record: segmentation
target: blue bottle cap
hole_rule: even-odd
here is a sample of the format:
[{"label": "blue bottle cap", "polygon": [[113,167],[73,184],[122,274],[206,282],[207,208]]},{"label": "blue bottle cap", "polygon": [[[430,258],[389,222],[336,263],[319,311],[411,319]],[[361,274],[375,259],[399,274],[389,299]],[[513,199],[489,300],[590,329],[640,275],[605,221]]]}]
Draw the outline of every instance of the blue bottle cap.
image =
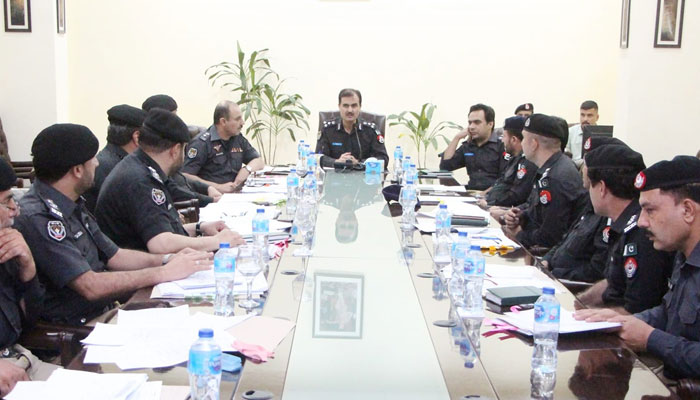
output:
[{"label": "blue bottle cap", "polygon": [[220,243],[219,246],[220,249],[226,248],[230,248],[230,244],[228,243]]},{"label": "blue bottle cap", "polygon": [[257,210],[257,214],[261,214],[265,212],[265,210],[261,208],[260,208],[258,209]]},{"label": "blue bottle cap", "polygon": [[470,247],[471,250],[480,251],[481,251],[481,246],[472,244]]},{"label": "blue bottle cap", "polygon": [[458,234],[459,237],[468,237],[468,232],[460,231]]},{"label": "blue bottle cap", "polygon": [[296,168],[290,168],[290,172],[296,172]]},{"label": "blue bottle cap", "polygon": [[555,289],[550,287],[543,287],[543,291],[542,289],[543,294],[554,295],[555,293]]},{"label": "blue bottle cap", "polygon": [[409,155],[405,156],[406,161],[407,160],[410,160],[411,158],[411,156],[407,156]]},{"label": "blue bottle cap", "polygon": [[417,166],[413,163],[411,163],[410,166],[412,168],[413,168]]},{"label": "blue bottle cap", "polygon": [[445,204],[440,204],[439,207],[441,209],[447,209],[447,205]]},{"label": "blue bottle cap", "polygon": [[208,328],[202,328],[204,329],[200,329],[198,334],[199,338],[213,338],[214,333],[212,329]]}]

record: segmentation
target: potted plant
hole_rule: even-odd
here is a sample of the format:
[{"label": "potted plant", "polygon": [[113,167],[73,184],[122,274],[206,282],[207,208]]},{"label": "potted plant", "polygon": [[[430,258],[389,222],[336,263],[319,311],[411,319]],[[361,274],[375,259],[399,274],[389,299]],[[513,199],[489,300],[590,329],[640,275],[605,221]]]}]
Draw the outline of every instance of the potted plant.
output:
[{"label": "potted plant", "polygon": [[443,121],[438,123],[431,130],[430,126],[432,121],[433,114],[437,106],[431,103],[426,103],[422,105],[420,112],[404,111],[397,115],[393,114],[388,116],[388,120],[395,120],[394,122],[390,122],[389,126],[393,126],[400,125],[408,131],[401,132],[399,138],[408,135],[416,147],[418,155],[418,168],[420,169],[426,164],[427,150],[430,144],[437,150],[438,146],[438,138],[442,138],[447,145],[451,142],[440,132],[446,128],[462,130],[462,126],[449,121]]},{"label": "potted plant", "polygon": [[208,67],[205,72],[212,86],[219,84],[221,88],[226,88],[233,92],[240,92],[238,103],[241,107],[244,120],[251,123],[246,126],[246,133],[257,142],[257,147],[266,164],[275,164],[278,136],[283,133],[288,133],[293,141],[296,141],[295,131],[304,127],[310,129],[307,119],[311,111],[303,104],[301,95],[283,93],[281,88],[286,79],[280,79],[279,75],[271,68],[267,53],[268,49],[253,51],[247,59],[238,42],[237,45],[237,62],[231,62],[225,61]]}]

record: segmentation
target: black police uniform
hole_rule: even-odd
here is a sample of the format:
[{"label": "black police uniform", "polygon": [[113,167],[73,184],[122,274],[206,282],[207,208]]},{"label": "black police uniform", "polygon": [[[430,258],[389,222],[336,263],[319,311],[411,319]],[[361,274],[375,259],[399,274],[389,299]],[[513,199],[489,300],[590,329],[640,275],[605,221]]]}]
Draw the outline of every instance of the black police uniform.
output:
[{"label": "black police uniform", "polygon": [[497,133],[493,131],[487,142],[481,146],[470,140],[463,142],[456,150],[452,158],[447,160],[441,159],[439,166],[440,169],[452,171],[465,166],[470,179],[466,189],[479,190],[484,190],[492,186],[505,168],[506,163],[502,156],[505,152],[503,143],[496,134]]},{"label": "black police uniform", "polygon": [[603,295],[603,300],[606,304],[623,306],[629,313],[636,313],[656,306],[661,303],[662,299],[668,288],[668,280],[672,273],[674,254],[653,249],[653,243],[647,236],[645,231],[637,226],[637,222],[642,209],[637,201],[633,200],[612,224],[610,231],[610,248],[608,256],[608,263],[605,270],[608,286]]},{"label": "black police uniform", "polygon": [[178,171],[167,179],[165,183],[175,202],[186,201],[196,199],[199,201],[199,207],[204,207],[213,202],[213,198],[207,195],[209,186],[201,181],[187,179],[180,171]]},{"label": "black police uniform", "polygon": [[[36,276],[27,282],[22,282],[18,276],[19,266],[14,258],[4,263],[0,264],[0,349],[4,349],[15,344],[22,330],[23,321],[36,319],[41,311],[43,304],[44,292]],[[20,307],[20,300],[24,299],[24,312]]]},{"label": "black police uniform", "polygon": [[526,202],[531,191],[537,169],[536,165],[530,161],[526,159],[522,153],[516,156],[511,156],[506,152],[503,159],[507,161],[507,165],[502,175],[496,181],[486,196],[487,204],[491,206],[503,206],[505,207],[516,206]]},{"label": "black police uniform", "polygon": [[41,318],[49,321],[76,325],[83,324],[107,311],[112,302],[108,299],[89,301],[68,286],[75,279],[87,271],[101,272],[105,271],[107,262],[120,250],[110,239],[103,234],[94,218],[85,208],[83,198],[75,202],[41,180],[36,180],[29,191],[21,200],[22,214],[16,218],[15,225],[23,235],[32,252],[35,261],[40,282],[45,286],[46,294]]},{"label": "black police uniform", "polygon": [[113,171],[105,182],[98,198],[97,207],[97,220],[104,232],[120,247],[148,251],[147,242],[160,233],[167,232],[188,236],[176,210],[172,204],[173,200],[165,182],[168,177],[156,162],[141,149],[137,149],[120,163]]},{"label": "black police uniform", "polygon": [[112,143],[108,143],[97,155],[96,157],[99,163],[98,167],[96,169],[93,187],[83,194],[86,202],[85,204],[88,210],[92,213],[94,213],[95,208],[100,189],[106,178],[112,170],[128,153],[121,147]]},{"label": "black police uniform", "polygon": [[700,378],[700,243],[697,243],[687,260],[682,252],[678,252],[675,259],[673,274],[670,280],[669,290],[664,297],[662,304],[650,309],[634,315],[654,328],[649,337],[646,346],[647,351],[662,359],[664,363],[664,374],[671,378]]},{"label": "black police uniform", "polygon": [[205,180],[217,183],[233,182],[242,167],[254,159],[259,158],[259,154],[241,133],[227,140],[222,140],[217,131],[216,126],[212,125],[208,130],[197,135],[187,146],[185,161],[182,172],[197,176]]},{"label": "black police uniform", "polygon": [[559,151],[548,159],[537,171],[534,184],[528,202],[528,206],[520,217],[523,230],[516,235],[516,239],[524,246],[528,248],[537,245],[545,247],[551,247],[557,244],[568,229],[579,217],[584,207],[588,194],[583,187],[581,177],[572,160]]},{"label": "black police uniform", "polygon": [[349,152],[356,159],[361,162],[372,156],[379,160],[384,160],[384,165],[387,169],[389,159],[384,142],[384,135],[376,128],[375,124],[358,119],[353,127],[352,131],[348,134],[344,129],[341,118],[329,121],[324,121],[324,125],[318,137],[315,153],[322,154],[321,161],[321,167],[333,167],[334,162],[343,154]]},{"label": "black police uniform", "polygon": [[588,197],[588,199],[584,213],[566,234],[563,240],[549,251],[543,258],[547,263],[550,270],[556,278],[595,283],[604,278],[605,267],[607,263],[610,223],[609,218],[596,215]]}]

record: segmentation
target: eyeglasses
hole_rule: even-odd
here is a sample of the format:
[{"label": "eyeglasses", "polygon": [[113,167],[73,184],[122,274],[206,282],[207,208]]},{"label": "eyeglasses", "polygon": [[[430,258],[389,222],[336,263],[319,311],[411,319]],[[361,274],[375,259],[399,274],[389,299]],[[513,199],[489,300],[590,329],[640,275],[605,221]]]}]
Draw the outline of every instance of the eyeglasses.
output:
[{"label": "eyeglasses", "polygon": [[18,201],[14,195],[10,197],[7,200],[0,202],[0,206],[1,206],[6,209],[12,211],[18,210],[20,207],[18,203]]}]

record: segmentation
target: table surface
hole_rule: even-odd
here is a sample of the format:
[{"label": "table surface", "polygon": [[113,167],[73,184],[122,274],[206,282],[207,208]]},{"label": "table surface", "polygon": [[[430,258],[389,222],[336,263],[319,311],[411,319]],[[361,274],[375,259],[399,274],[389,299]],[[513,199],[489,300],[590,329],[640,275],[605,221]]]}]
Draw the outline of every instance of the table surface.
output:
[{"label": "table surface", "polygon": [[[529,399],[532,341],[518,335],[504,339],[502,335],[482,336],[491,329],[481,318],[456,319],[440,278],[420,277],[433,272],[431,235],[414,234],[414,240],[420,247],[402,247],[398,217],[391,217],[391,210],[383,198],[380,184],[366,184],[362,173],[338,173],[328,171],[318,215],[313,255],[309,258],[293,257],[294,245],[286,250],[281,259],[271,263],[269,276],[271,288],[261,315],[296,321],[296,327],[277,347],[274,359],[262,364],[246,363],[238,379],[222,380],[221,398],[243,399],[242,394],[252,389],[269,391],[277,398],[302,399],[458,399],[464,396],[486,399]],[[676,398],[648,368],[611,333],[560,335],[555,399],[640,399],[644,394]],[[161,380],[170,385],[188,385],[186,367],[182,366],[146,371],[150,380]],[[487,255],[487,264],[526,265],[526,252],[520,250],[507,255]],[[83,365],[79,356],[70,367],[107,372],[119,371],[115,365]],[[557,297],[565,309],[573,310],[575,297],[560,284],[555,283],[562,291]],[[439,327],[433,323],[450,319],[458,321],[455,327]],[[149,291],[140,291],[132,300],[145,297]],[[493,319],[498,315],[486,310],[485,317]],[[211,305],[205,304],[199,308],[211,312]]]}]

